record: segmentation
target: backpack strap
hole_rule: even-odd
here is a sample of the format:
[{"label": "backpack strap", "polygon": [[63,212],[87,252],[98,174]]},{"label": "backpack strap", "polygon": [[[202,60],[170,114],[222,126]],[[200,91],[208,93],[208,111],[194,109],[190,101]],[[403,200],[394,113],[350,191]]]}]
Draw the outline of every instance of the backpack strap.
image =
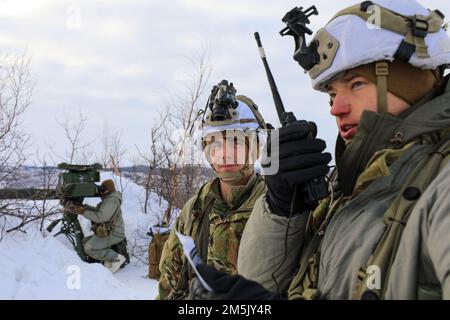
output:
[{"label": "backpack strap", "polygon": [[[208,183],[206,183],[199,190],[191,210],[192,216],[188,225],[186,226],[187,234],[192,236],[194,231],[195,225],[197,225],[197,233],[194,241],[201,258],[205,263],[207,258],[207,251],[209,235],[208,229],[209,225],[208,213],[211,211],[214,198],[207,196],[204,191]],[[176,292],[185,292],[188,288],[189,281],[196,276],[186,257],[184,257],[182,266],[176,288]]]},{"label": "backpack strap", "polygon": [[289,300],[303,299],[310,300],[318,299],[319,293],[317,287],[318,274],[317,270],[319,263],[320,253],[320,249],[322,241],[322,236],[316,232],[308,241],[308,245],[305,249],[301,257],[299,271],[293,279],[288,290],[288,296]]},{"label": "backpack strap", "polygon": [[[383,299],[385,294],[389,278],[390,271],[398,249],[402,236],[403,231],[411,213],[421,195],[439,173],[444,166],[449,163],[450,157],[450,140],[445,140],[434,146],[430,152],[419,162],[400,191],[398,195],[394,200],[385,213],[383,220],[386,225],[386,227],[374,251],[365,266],[361,267],[358,273],[357,284],[352,296],[353,299],[372,300]],[[371,274],[367,273],[369,266],[378,266],[381,276],[385,275],[382,279],[380,289],[373,289],[368,287]]]},{"label": "backpack strap", "polygon": [[[324,233],[331,219],[341,204],[345,200],[342,194],[338,194],[336,199],[327,198],[321,201],[316,209],[310,215],[307,228],[307,237],[305,241],[306,246],[303,248],[299,265],[299,270],[291,282],[288,292],[288,296],[290,300],[300,299],[313,300],[317,299],[321,296],[318,287],[318,282],[321,248]],[[337,179],[337,171],[332,173],[331,184]]]}]

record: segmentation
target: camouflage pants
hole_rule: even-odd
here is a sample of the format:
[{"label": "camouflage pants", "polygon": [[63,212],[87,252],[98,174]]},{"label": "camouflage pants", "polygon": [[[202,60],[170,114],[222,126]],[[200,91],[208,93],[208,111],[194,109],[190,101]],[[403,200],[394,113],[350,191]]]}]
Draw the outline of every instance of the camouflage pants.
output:
[{"label": "camouflage pants", "polygon": [[103,238],[101,238],[95,235],[92,235],[87,237],[83,240],[83,244],[85,252],[87,255],[96,260],[103,261],[110,261],[116,258],[118,254],[117,252],[111,249],[111,245],[112,246],[119,243],[124,240],[124,238],[113,235]]}]

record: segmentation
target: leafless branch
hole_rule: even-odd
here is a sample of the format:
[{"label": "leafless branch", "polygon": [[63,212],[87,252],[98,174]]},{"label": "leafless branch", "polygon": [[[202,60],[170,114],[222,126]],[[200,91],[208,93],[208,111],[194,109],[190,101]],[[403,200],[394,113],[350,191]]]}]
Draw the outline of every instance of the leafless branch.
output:
[{"label": "leafless branch", "polygon": [[[0,57],[0,188],[6,188],[11,186],[17,184],[20,174],[20,170],[26,158],[25,150],[28,144],[30,139],[27,133],[22,129],[22,121],[23,117],[31,103],[31,99],[34,88],[34,82],[32,78],[30,67],[30,59],[24,54],[20,56],[4,55]],[[6,233],[9,216],[14,215],[27,214],[17,204],[18,202],[14,200],[0,200],[0,241]]]},{"label": "leafless branch", "polygon": [[60,159],[63,159],[69,163],[88,163],[92,155],[90,148],[92,147],[93,141],[82,142],[82,135],[86,128],[88,119],[80,110],[77,118],[67,115],[61,120],[56,120],[58,124],[63,130],[68,143],[69,148],[66,151],[64,156],[56,154]]}]

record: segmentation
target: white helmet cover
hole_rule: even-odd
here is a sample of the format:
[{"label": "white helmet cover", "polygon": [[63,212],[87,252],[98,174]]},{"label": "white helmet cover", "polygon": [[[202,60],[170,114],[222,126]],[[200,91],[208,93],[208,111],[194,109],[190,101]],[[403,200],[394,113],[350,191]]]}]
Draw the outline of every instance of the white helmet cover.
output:
[{"label": "white helmet cover", "polygon": [[[231,119],[220,121],[214,121],[211,119],[212,111],[208,109],[202,121],[200,129],[197,135],[196,143],[200,150],[204,150],[208,142],[212,142],[212,138],[225,132],[231,136],[237,132],[242,132],[247,139],[249,150],[248,156],[243,159],[245,163],[244,167],[238,172],[223,172],[218,174],[220,179],[229,183],[236,183],[241,180],[243,176],[253,171],[253,167],[257,163],[260,156],[260,152],[266,140],[265,131],[259,129],[266,129],[267,127],[262,117],[259,112],[257,107],[252,100],[244,96],[236,96],[237,107],[229,109]],[[203,153],[204,160],[214,168],[209,158],[208,152]]]},{"label": "white helmet cover", "polygon": [[[433,15],[433,23],[436,30],[429,30],[424,39],[428,57],[420,56],[415,51],[408,61],[412,65],[424,69],[434,69],[440,66],[450,64],[450,41],[449,36],[440,24],[436,29],[436,23],[441,21],[435,13],[428,10],[414,0],[374,0],[372,8],[368,10],[373,13],[374,17],[367,21],[357,15],[349,14],[339,15],[333,19],[315,35],[325,35],[326,43],[321,43],[318,50],[321,55],[321,66],[316,66],[309,71],[314,89],[325,91],[325,85],[342,73],[358,66],[384,60],[393,61],[405,35],[383,28],[383,15],[380,20],[381,28],[377,24],[377,6],[407,17],[420,17]],[[321,47],[326,46],[333,47],[332,42],[334,45],[332,56],[323,54]],[[332,61],[323,62],[324,57]]]}]

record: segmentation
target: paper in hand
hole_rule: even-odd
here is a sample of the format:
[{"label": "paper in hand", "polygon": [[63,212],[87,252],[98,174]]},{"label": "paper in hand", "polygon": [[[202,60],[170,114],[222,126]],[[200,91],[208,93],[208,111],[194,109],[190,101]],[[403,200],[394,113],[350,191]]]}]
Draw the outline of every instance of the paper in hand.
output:
[{"label": "paper in hand", "polygon": [[190,237],[182,234],[176,231],[176,234],[183,248],[183,251],[188,261],[191,265],[199,280],[205,289],[210,292],[214,292],[212,288],[208,285],[201,275],[197,269],[197,266],[201,263],[203,263],[200,256],[197,251],[194,240]]}]

